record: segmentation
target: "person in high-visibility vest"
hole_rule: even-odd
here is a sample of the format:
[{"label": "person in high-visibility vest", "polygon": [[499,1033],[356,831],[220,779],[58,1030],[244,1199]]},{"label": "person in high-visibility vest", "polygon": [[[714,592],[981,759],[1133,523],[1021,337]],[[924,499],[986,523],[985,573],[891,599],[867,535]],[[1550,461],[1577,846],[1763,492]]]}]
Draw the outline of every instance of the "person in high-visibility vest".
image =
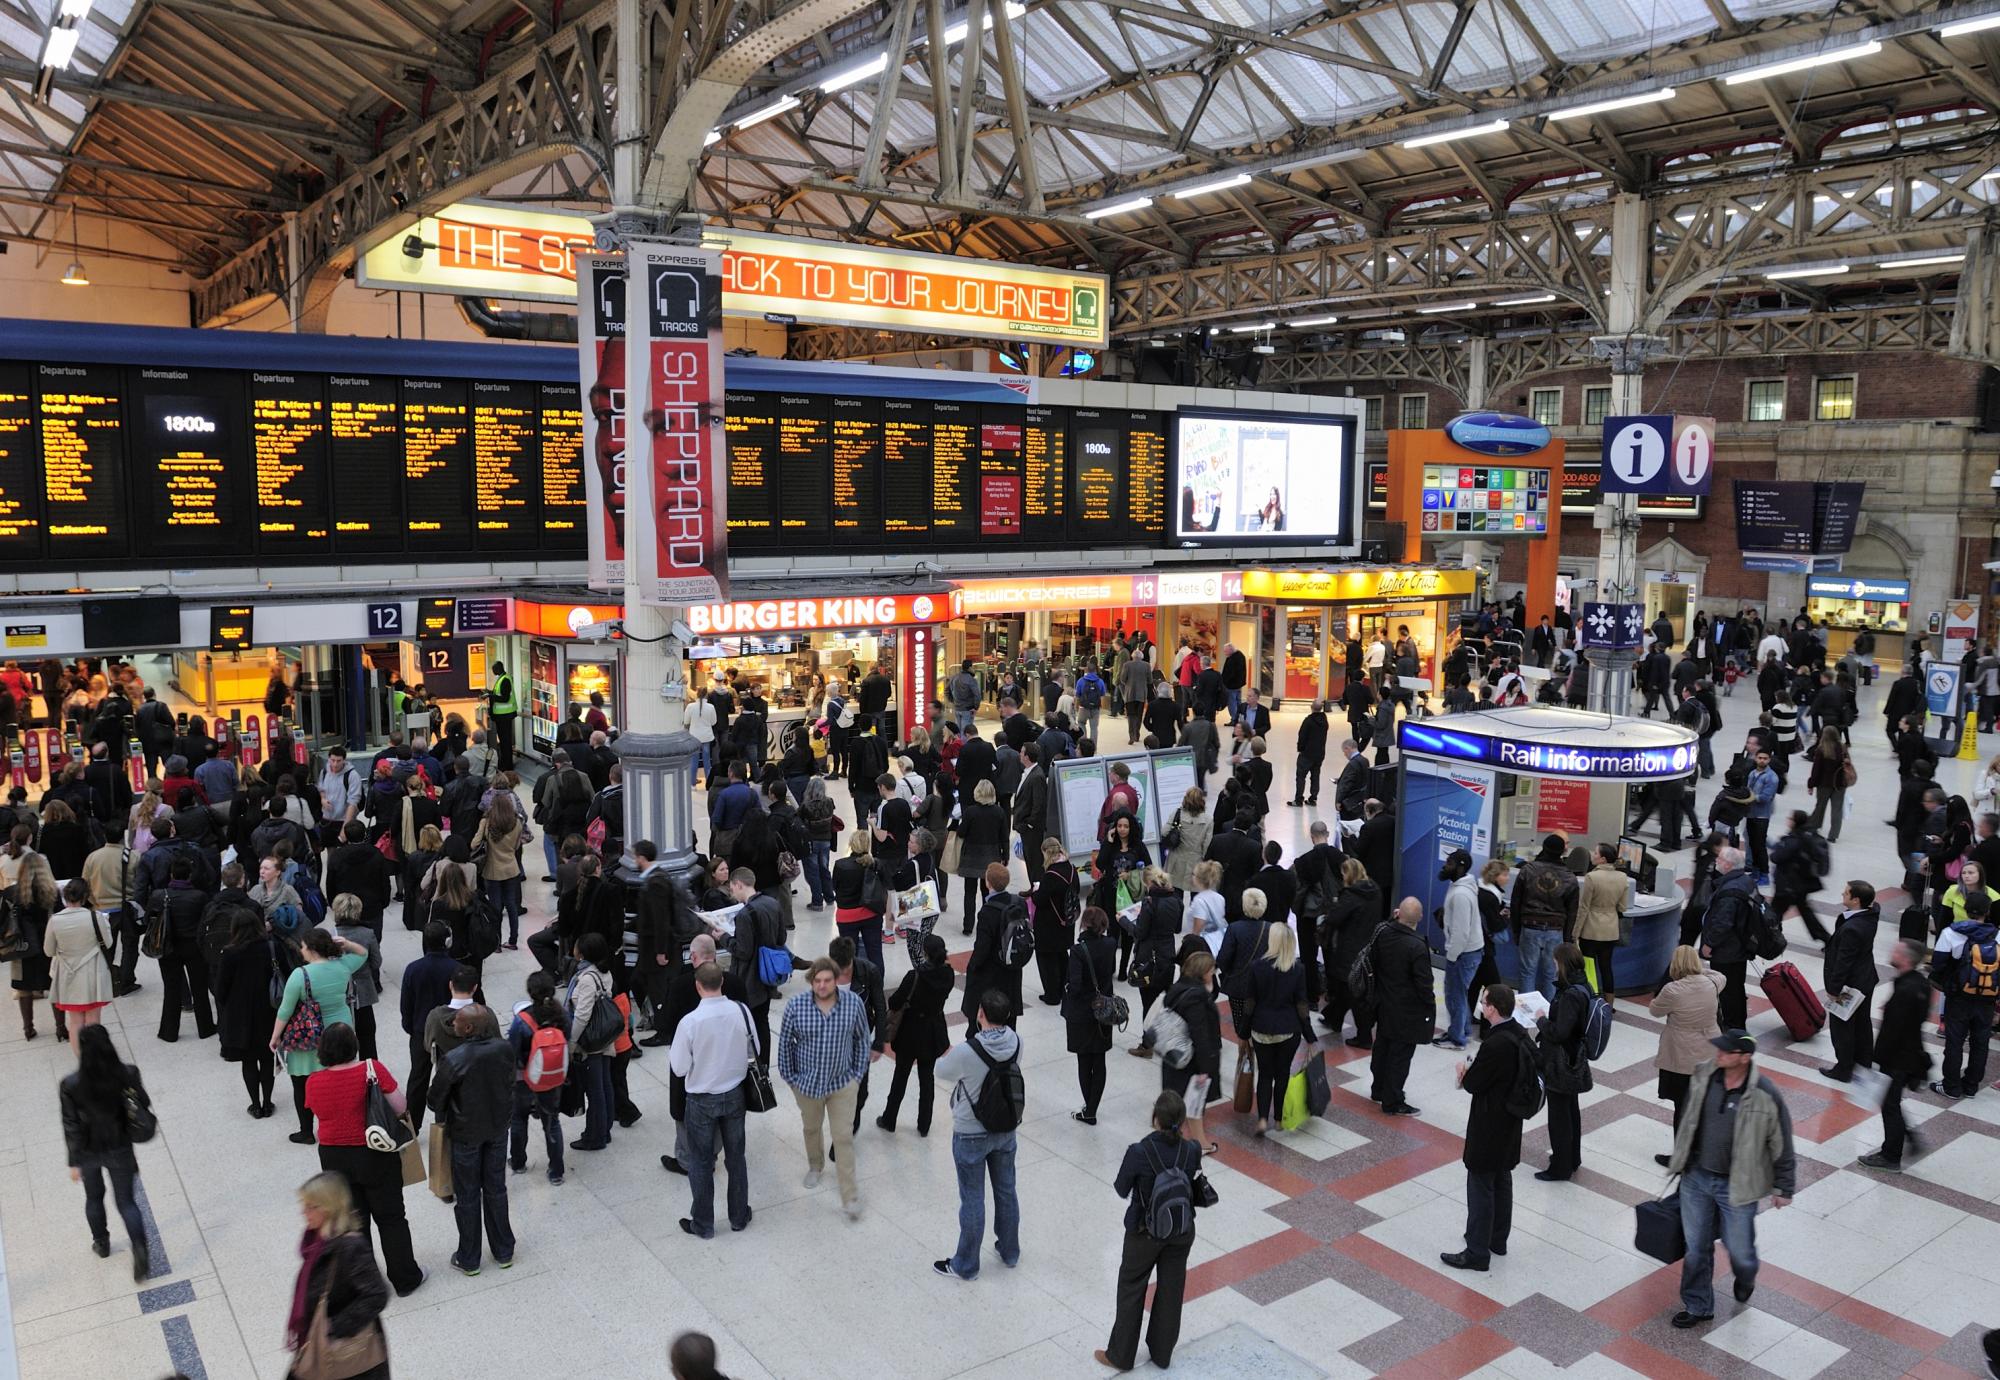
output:
[{"label": "person in high-visibility vest", "polygon": [[497,741],[498,770],[511,771],[514,765],[515,725],[518,715],[518,705],[514,682],[503,664],[496,661],[493,667],[495,677],[487,698]]}]

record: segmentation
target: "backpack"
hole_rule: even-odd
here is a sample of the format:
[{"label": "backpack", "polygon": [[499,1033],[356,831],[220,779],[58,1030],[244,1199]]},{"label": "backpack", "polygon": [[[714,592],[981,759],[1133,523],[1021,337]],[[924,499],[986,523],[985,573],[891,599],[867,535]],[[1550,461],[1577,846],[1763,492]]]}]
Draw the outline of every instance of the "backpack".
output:
[{"label": "backpack", "polygon": [[1526,1121],[1540,1113],[1546,1103],[1546,1088],[1541,1074],[1532,1058],[1523,1058],[1520,1063],[1515,1083],[1508,1093],[1503,1105],[1508,1114]]},{"label": "backpack", "polygon": [[1614,1022],[1614,1014],[1610,1003],[1596,993],[1590,993],[1581,1038],[1581,1048],[1585,1059],[1594,1062],[1602,1056],[1608,1044]]},{"label": "backpack", "polygon": [[325,920],[328,910],[327,900],[317,880],[312,877],[307,870],[302,867],[297,869],[289,880],[299,897],[299,909],[303,916],[304,924],[308,927],[318,926]]},{"label": "backpack", "polygon": [[165,910],[165,892],[159,892],[149,899],[146,914],[146,920],[140,943],[141,953],[148,958],[159,959],[165,951],[168,938],[168,928]]},{"label": "backpack", "polygon": [[1024,966],[1033,955],[1035,947],[1032,920],[1024,907],[1011,915],[1002,934],[1000,946],[1003,961],[1008,967],[1017,968]]},{"label": "backpack", "polygon": [[972,1104],[973,1115],[990,1134],[1015,1131],[1022,1121],[1025,1109],[1025,1083],[1020,1069],[1018,1047],[1015,1056],[1002,1063],[988,1054],[980,1040],[976,1037],[967,1042],[987,1068],[987,1074]]},{"label": "backpack", "polygon": [[299,907],[289,903],[281,903],[271,909],[267,917],[272,930],[281,938],[294,945],[298,942],[305,929],[309,928]]},{"label": "backpack", "polygon": [[856,710],[853,704],[843,699],[835,699],[838,707],[833,715],[836,726],[843,729],[849,729],[854,726],[856,718]]},{"label": "backpack", "polygon": [[1990,1000],[2000,997],[2000,941],[1990,940],[1983,944],[1969,943],[1965,949],[1960,971],[1963,976],[1961,991],[1966,996]]},{"label": "backpack", "polygon": [[1151,1184],[1145,1196],[1142,1223],[1147,1235],[1157,1241],[1168,1241],[1189,1235],[1194,1229],[1194,1199],[1192,1177],[1181,1166],[1181,1149],[1186,1142],[1177,1147],[1173,1163],[1162,1164],[1153,1145],[1146,1144],[1146,1152],[1154,1170]]},{"label": "backpack", "polygon": [[530,1092],[540,1094],[560,1088],[565,1082],[569,1058],[568,1041],[560,1025],[538,1026],[524,1010],[519,1017],[532,1033],[527,1059],[521,1075],[522,1080]]},{"label": "backpack", "polygon": [[1104,687],[1101,680],[1093,673],[1086,676],[1076,684],[1076,697],[1079,704],[1086,709],[1097,709],[1101,703]]},{"label": "backpack", "polygon": [[475,962],[481,962],[499,950],[501,939],[501,915],[491,899],[482,891],[474,893],[466,914],[468,948]]},{"label": "backpack", "polygon": [[1759,892],[1752,890],[1746,894],[1743,928],[1745,946],[1758,958],[1769,961],[1782,957],[1788,946],[1781,925],[1774,914],[1767,899]]}]

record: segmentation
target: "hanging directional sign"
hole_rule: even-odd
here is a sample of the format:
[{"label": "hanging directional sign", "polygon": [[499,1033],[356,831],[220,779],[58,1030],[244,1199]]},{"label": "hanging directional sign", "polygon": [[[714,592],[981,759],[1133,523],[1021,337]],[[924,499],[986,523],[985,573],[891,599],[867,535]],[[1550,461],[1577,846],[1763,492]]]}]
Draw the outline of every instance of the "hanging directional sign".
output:
[{"label": "hanging directional sign", "polygon": [[1711,417],[1653,415],[1609,417],[1604,424],[1604,451],[1601,491],[1694,496],[1709,494],[1714,469],[1715,423]]},{"label": "hanging directional sign", "polygon": [[1583,605],[1583,613],[1579,626],[1581,646],[1587,650],[1631,650],[1642,646],[1644,623],[1643,605],[1633,603],[1603,603],[1586,601]]},{"label": "hanging directional sign", "polygon": [[1673,420],[1673,449],[1670,469],[1671,483],[1669,491],[1674,493],[1706,495],[1709,491],[1713,472],[1716,428],[1714,418],[1676,415]]}]

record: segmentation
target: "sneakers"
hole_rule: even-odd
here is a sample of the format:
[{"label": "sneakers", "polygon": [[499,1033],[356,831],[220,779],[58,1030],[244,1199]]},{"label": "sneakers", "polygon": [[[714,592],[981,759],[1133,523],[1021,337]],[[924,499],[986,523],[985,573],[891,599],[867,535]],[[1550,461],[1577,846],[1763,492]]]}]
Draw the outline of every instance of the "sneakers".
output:
[{"label": "sneakers", "polygon": [[807,1171],[803,1179],[803,1187],[809,1190],[814,1189],[821,1183],[823,1175],[821,1170],[815,1169]]},{"label": "sneakers", "polygon": [[475,1263],[469,1266],[460,1262],[455,1256],[450,1259],[451,1266],[467,1277],[477,1277],[481,1272],[481,1266]]},{"label": "sneakers", "polygon": [[933,1262],[933,1270],[935,1274],[946,1278],[963,1279],[966,1277],[957,1275],[948,1259],[940,1259]]},{"label": "sneakers", "polygon": [[862,1214],[861,1206],[858,1199],[843,1204],[843,1211],[849,1221],[858,1221]]}]

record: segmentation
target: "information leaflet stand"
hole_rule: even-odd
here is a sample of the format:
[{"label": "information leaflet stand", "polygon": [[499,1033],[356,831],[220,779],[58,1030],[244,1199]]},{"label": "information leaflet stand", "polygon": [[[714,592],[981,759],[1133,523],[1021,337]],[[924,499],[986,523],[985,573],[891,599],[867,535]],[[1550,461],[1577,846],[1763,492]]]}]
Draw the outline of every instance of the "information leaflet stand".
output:
[{"label": "information leaflet stand", "polygon": [[1105,759],[1100,758],[1062,760],[1055,763],[1053,783],[1058,813],[1057,833],[1071,858],[1089,857],[1097,847],[1096,827],[1098,815],[1109,789]]},{"label": "information leaflet stand", "polygon": [[1093,852],[1097,846],[1097,822],[1111,787],[1111,766],[1123,762],[1139,795],[1138,819],[1142,841],[1157,845],[1162,824],[1179,806],[1188,789],[1198,783],[1193,749],[1170,748],[1056,762],[1053,779],[1058,819],[1057,834],[1072,857]]}]

